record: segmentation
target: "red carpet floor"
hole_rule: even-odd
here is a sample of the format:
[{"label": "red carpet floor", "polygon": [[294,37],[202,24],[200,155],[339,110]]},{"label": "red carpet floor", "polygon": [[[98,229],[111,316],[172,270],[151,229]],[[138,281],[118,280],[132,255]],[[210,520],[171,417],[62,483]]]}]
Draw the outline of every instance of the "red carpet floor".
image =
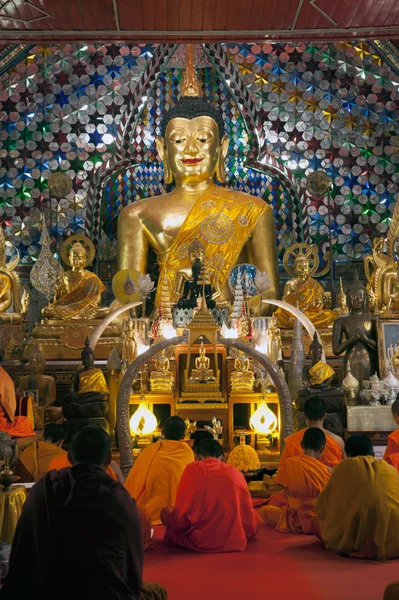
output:
[{"label": "red carpet floor", "polygon": [[313,536],[300,536],[281,534],[264,525],[260,530],[257,539],[250,542],[245,553],[203,555],[168,547],[162,543],[163,527],[156,528],[154,550],[146,553],[145,559],[144,580],[158,582],[167,588],[170,600],[249,600],[253,599],[290,600],[382,600],[386,585],[399,579],[399,560],[381,564],[370,561],[342,558],[325,549],[324,545]]}]

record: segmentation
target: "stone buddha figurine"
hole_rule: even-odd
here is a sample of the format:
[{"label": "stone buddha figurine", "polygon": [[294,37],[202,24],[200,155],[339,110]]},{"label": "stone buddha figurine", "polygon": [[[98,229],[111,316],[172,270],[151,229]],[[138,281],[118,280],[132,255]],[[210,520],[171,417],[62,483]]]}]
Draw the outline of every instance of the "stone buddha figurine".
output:
[{"label": "stone buddha figurine", "polygon": [[[45,362],[46,362],[43,354],[37,345],[28,357],[30,373],[19,378],[19,389],[25,394],[29,391],[38,391],[38,405],[34,406],[35,420],[35,428],[43,429],[46,422],[54,422],[59,420],[62,416],[62,411],[61,407],[52,407],[56,400],[56,382],[53,376],[44,374]],[[39,428],[39,423],[43,425]]]},{"label": "stone buddha figurine", "polygon": [[206,355],[206,350],[202,341],[201,343],[199,351],[199,356],[195,358],[195,369],[192,370],[190,378],[190,382],[194,382],[205,383],[212,382],[216,379],[213,371],[210,367],[210,359]]},{"label": "stone buddha figurine", "polygon": [[[317,328],[325,328],[331,326],[336,316],[331,310],[324,308],[323,303],[324,290],[320,283],[311,277],[311,273],[314,273],[317,267],[310,268],[309,256],[315,252],[307,244],[308,248],[308,252],[300,254],[294,259],[294,271],[295,277],[288,281],[285,285],[283,295],[283,300],[290,304],[299,308],[311,321]],[[275,312],[275,316],[278,320],[279,326],[283,328],[292,328],[296,317],[279,307]],[[284,259],[284,265],[289,275],[291,272],[288,267],[288,261]],[[290,248],[285,252],[288,256],[290,253]]]},{"label": "stone buddha figurine", "polygon": [[20,284],[18,275],[15,270],[19,262],[19,254],[7,264],[5,249],[5,238],[3,229],[0,225],[0,324],[20,324],[23,316],[28,312],[29,296],[25,291],[20,298]]},{"label": "stone buddha figurine", "polygon": [[[274,298],[278,296],[278,278],[275,224],[271,207],[261,199],[216,185],[214,180],[225,184],[224,162],[228,151],[228,140],[221,111],[214,105],[200,97],[202,93],[197,77],[193,59],[193,47],[188,45],[186,67],[179,102],[165,114],[161,127],[161,136],[157,141],[158,152],[164,165],[164,179],[166,184],[175,183],[172,192],[133,203],[123,209],[118,220],[118,269],[135,269],[143,273],[148,272],[148,258],[151,249],[155,251],[160,268],[160,273],[157,287],[156,306],[160,304],[160,296],[165,279],[169,288],[169,297],[173,298],[176,287],[176,276],[178,272],[190,267],[188,248],[197,239],[205,246],[207,267],[218,271],[220,290],[219,302],[230,302],[232,298],[228,283],[228,275],[234,265],[242,263],[252,263],[262,272],[266,271],[271,280],[268,297]],[[266,303],[261,307],[267,315]]]},{"label": "stone buddha figurine", "polygon": [[317,334],[315,331],[313,339],[309,347],[309,351],[310,365],[304,365],[303,370],[303,384],[319,391],[324,388],[330,387],[334,373],[334,370],[322,360],[322,347],[318,339]]},{"label": "stone buddha figurine", "polygon": [[72,392],[64,398],[62,407],[63,415],[67,422],[65,425],[67,434],[66,443],[70,443],[74,435],[84,426],[95,424],[100,426],[108,432],[109,431],[108,416],[109,405],[108,401],[109,395],[109,390],[103,372],[98,368],[94,367],[94,354],[87,337],[81,356],[83,367],[75,372]]},{"label": "stone buddha figurine", "polygon": [[174,380],[173,373],[169,370],[170,364],[169,360],[166,355],[164,349],[155,359],[155,369],[150,372],[150,380],[149,378],[151,392],[169,392],[169,393],[173,391]]},{"label": "stone buddha figurine", "polygon": [[184,282],[183,293],[177,304],[177,308],[189,309],[193,309],[197,308],[200,297],[203,293],[205,296],[206,304],[208,309],[214,309],[217,303],[212,298],[212,288],[205,264],[200,262],[200,259],[197,257],[191,267],[192,277]]},{"label": "stone buddha figurine", "polygon": [[377,347],[376,322],[374,317],[368,312],[367,299],[367,290],[359,280],[356,272],[354,280],[349,286],[347,295],[349,314],[344,316],[338,317],[334,323],[332,343],[333,354],[338,355],[345,353],[344,362],[344,372],[348,372],[348,363],[350,362],[351,371],[353,375],[359,382],[361,386],[363,381],[368,380],[376,372],[378,363],[377,358]]},{"label": "stone buddha figurine", "polygon": [[241,391],[252,392],[253,390],[255,379],[254,372],[250,368],[250,362],[247,355],[241,351],[237,351],[237,355],[234,362],[234,370],[231,374],[231,380],[230,380],[232,392],[239,392]]},{"label": "stone buddha figurine", "polygon": [[77,241],[70,245],[71,238],[63,243],[62,256],[65,262],[72,268],[68,271],[63,273],[56,287],[54,302],[43,309],[42,313],[47,318],[67,320],[76,320],[102,318],[108,313],[108,308],[100,308],[101,295],[105,291],[105,287],[97,275],[85,269],[94,259],[94,247],[91,241],[83,236],[79,236],[84,243]]}]

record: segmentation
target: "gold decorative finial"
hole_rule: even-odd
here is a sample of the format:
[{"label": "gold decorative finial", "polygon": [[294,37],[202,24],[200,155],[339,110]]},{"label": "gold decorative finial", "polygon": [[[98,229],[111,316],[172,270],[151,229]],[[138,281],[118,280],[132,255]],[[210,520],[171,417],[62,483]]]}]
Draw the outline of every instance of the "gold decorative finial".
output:
[{"label": "gold decorative finial", "polygon": [[181,90],[181,97],[201,97],[203,94],[200,83],[197,76],[194,59],[194,44],[186,44],[186,68],[184,73],[182,85]]}]

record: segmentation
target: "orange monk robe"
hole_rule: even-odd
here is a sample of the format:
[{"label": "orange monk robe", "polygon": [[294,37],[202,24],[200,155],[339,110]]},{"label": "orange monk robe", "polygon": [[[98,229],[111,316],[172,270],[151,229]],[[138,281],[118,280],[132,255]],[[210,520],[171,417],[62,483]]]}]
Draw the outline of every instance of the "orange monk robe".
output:
[{"label": "orange monk robe", "polygon": [[390,454],[387,458],[383,459],[386,460],[387,463],[392,466],[399,472],[399,452],[395,452],[397,453]]},{"label": "orange monk robe", "polygon": [[393,454],[399,453],[399,429],[398,429],[394,431],[388,436],[388,442],[384,455],[384,460],[388,460],[386,459]]},{"label": "orange monk robe", "polygon": [[[281,507],[287,505],[287,498],[285,490],[282,490],[283,483],[280,479],[280,472],[286,459],[296,456],[302,456],[304,452],[301,446],[301,442],[306,429],[302,429],[286,437],[284,441],[284,448],[281,457],[278,471],[274,481],[274,489],[271,490],[271,496],[268,505]],[[342,460],[343,456],[341,448],[332,436],[326,434],[326,445],[320,459],[321,463],[330,468],[336,467]]]},{"label": "orange monk robe", "polygon": [[173,509],[165,515],[164,522],[166,526],[165,541],[198,552],[229,552],[242,551],[246,549],[248,539],[256,535],[256,520],[251,498],[243,475],[234,467],[214,458],[209,458],[191,464],[186,467],[177,491],[176,501]]},{"label": "orange monk robe", "polygon": [[[64,455],[54,459],[50,462],[48,470],[56,470],[58,471],[64,468],[70,467],[72,466],[67,453],[64,454]],[[111,478],[117,481],[117,477],[115,473],[110,465],[107,466],[106,472]]]},{"label": "orange monk robe", "polygon": [[164,440],[152,444],[139,454],[125,482],[125,487],[135,500],[138,507],[143,506],[149,515],[153,524],[161,524],[160,515],[161,510],[165,507],[174,505],[177,489],[185,467],[194,461],[194,455],[190,447],[184,441]]},{"label": "orange monk robe", "polygon": [[259,514],[263,521],[282,532],[288,532],[320,535],[318,520],[316,512],[316,498],[325,487],[330,477],[330,470],[317,459],[304,455],[287,458],[279,470],[280,481],[287,491],[288,504],[282,508],[270,505],[261,508]]},{"label": "orange monk robe", "polygon": [[48,472],[50,463],[54,459],[65,456],[66,452],[56,445],[45,441],[40,440],[31,443],[20,453],[16,468],[16,475],[20,476],[22,482],[37,482],[44,474]]},{"label": "orange monk robe", "polygon": [[24,416],[19,416],[15,417],[16,405],[16,398],[14,384],[11,378],[5,370],[0,365],[0,431],[6,431],[10,436],[21,437],[29,437],[35,435],[32,425],[28,418]]},{"label": "orange monk robe", "polygon": [[359,456],[354,458],[348,458],[335,468],[326,487],[317,498],[316,509],[319,520],[322,538],[328,548],[353,557],[381,560],[399,558],[399,477],[397,471],[384,461],[380,461],[371,456]]}]

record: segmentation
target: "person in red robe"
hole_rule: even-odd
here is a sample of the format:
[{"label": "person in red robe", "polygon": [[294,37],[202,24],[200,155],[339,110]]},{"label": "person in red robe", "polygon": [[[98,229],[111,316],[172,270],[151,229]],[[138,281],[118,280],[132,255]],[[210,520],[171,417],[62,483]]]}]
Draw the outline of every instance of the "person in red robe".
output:
[{"label": "person in red robe", "polygon": [[16,408],[16,395],[13,381],[6,371],[0,366],[0,431],[6,431],[10,436],[19,437],[27,437],[34,436],[34,430],[32,425],[28,418],[24,416],[15,416]]},{"label": "person in red robe", "polygon": [[320,428],[308,428],[304,434],[302,444],[304,454],[288,458],[284,462],[279,472],[280,480],[285,488],[288,496],[288,504],[281,508],[276,506],[269,505],[261,508],[259,514],[261,519],[267,524],[282,532],[310,534],[321,536],[316,510],[316,498],[325,487],[330,477],[331,470],[320,462],[320,457],[326,445],[326,436]]},{"label": "person in red robe", "polygon": [[[305,401],[304,412],[308,428],[318,428],[325,434],[326,440],[325,448],[320,457],[320,461],[326,466],[330,468],[336,467],[342,460],[344,456],[344,442],[340,437],[323,428],[323,424],[326,414],[324,400],[319,396],[314,396]],[[285,438],[284,443],[284,448],[280,460],[279,469],[271,489],[268,504],[281,507],[287,505],[287,496],[280,475],[285,460],[294,456],[302,456],[304,453],[301,443],[306,429],[302,429]]]},{"label": "person in red robe", "polygon": [[223,449],[216,440],[204,439],[197,446],[197,461],[186,467],[177,490],[176,500],[173,508],[166,507],[161,512],[161,519],[166,528],[165,539],[168,543],[194,551],[219,553],[226,552],[244,551],[250,538],[256,535],[256,521],[251,499],[244,477],[235,467],[225,464]]},{"label": "person in red robe", "polygon": [[143,555],[140,522],[135,503],[123,486],[108,476],[105,472],[107,458],[110,452],[110,438],[100,427],[90,426],[81,430],[74,438],[72,448],[73,466],[57,471],[51,470],[33,487],[25,503],[15,533],[10,557],[9,570],[0,593],[1,600],[13,600],[25,598],[32,600],[82,600],[95,599],[120,600],[167,600],[166,590],[156,584],[142,584]]},{"label": "person in red robe", "polygon": [[[398,468],[399,462],[399,429],[397,429],[390,434],[389,433],[387,446],[384,455],[384,459],[390,464],[396,468]],[[399,427],[399,398],[391,406],[393,420]],[[398,455],[394,457],[393,455]]]}]

